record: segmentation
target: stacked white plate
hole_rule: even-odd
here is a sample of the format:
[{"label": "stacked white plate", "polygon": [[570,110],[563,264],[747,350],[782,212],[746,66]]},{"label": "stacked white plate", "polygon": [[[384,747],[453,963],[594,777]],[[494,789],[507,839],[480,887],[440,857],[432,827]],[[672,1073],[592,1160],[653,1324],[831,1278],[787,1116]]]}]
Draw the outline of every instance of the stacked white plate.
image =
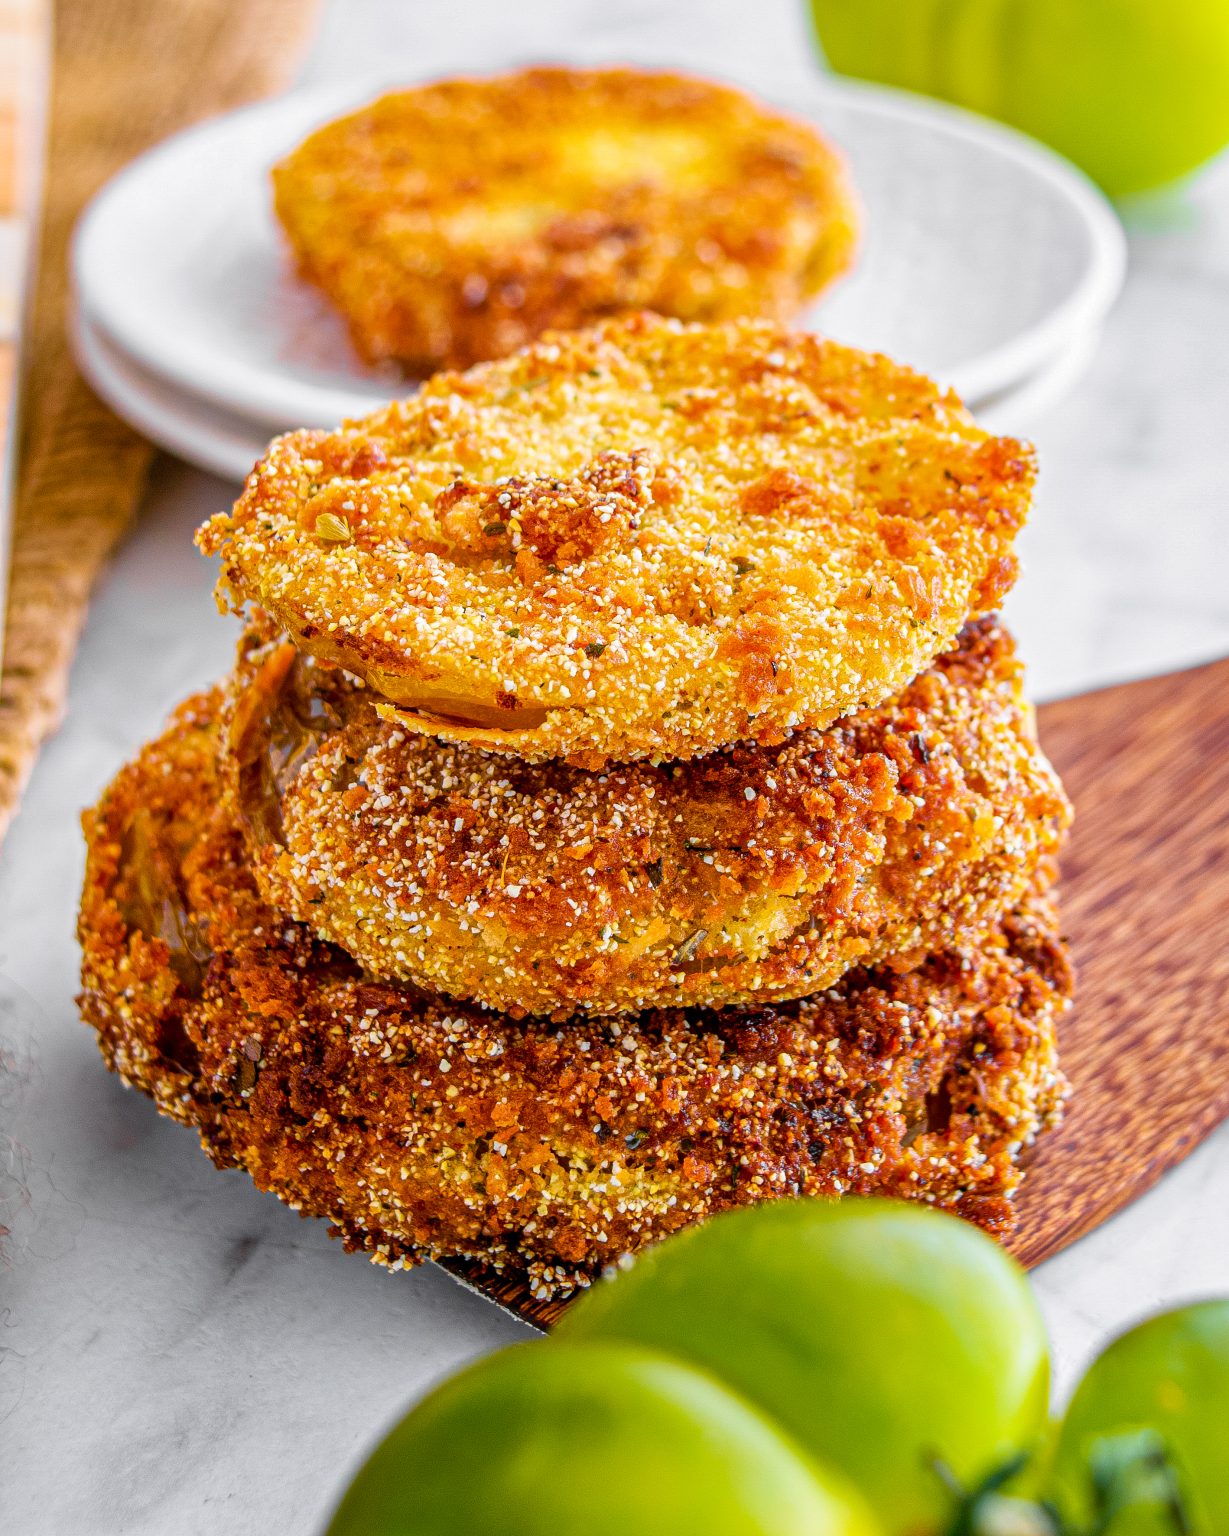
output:
[{"label": "stacked white plate", "polygon": [[[331,426],[414,387],[395,373],[367,369],[355,358],[338,315],[294,276],[271,209],[269,168],[316,126],[404,80],[293,92],[210,122],[169,140],[128,167],[99,194],[80,223],[73,251],[74,338],[79,364],[97,391],[127,420],[160,446],[207,470],[235,479],[244,476],[273,434],[300,426]],[[849,156],[864,211],[864,240],[857,268],[803,322],[850,343],[883,351],[952,385],[993,429],[1024,432],[1067,391],[1092,354],[1125,272],[1125,246],[1120,227],[1106,200],[1066,161],[1010,130],[943,104],[860,83],[828,81],[808,100],[781,103],[818,124]]]}]

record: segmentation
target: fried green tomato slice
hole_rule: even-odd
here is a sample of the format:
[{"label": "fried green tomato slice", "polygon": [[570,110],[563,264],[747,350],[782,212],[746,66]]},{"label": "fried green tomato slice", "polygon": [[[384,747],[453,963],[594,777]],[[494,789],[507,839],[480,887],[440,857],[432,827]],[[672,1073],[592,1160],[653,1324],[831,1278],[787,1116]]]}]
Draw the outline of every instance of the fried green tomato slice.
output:
[{"label": "fried green tomato slice", "polygon": [[1036,891],[974,941],[937,951],[910,969],[858,969],[815,998],[757,1009],[663,1010],[615,1020],[527,1021],[428,997],[407,984],[374,981],[343,952],[272,910],[259,895],[217,778],[219,694],[190,699],[85,818],[88,858],[79,929],[84,952],[82,1007],[111,1066],[173,1117],[197,1128],[215,1162],[246,1168],[256,1182],[304,1212],[329,1218],[346,1241],[388,1265],[466,1258],[519,1277],[543,1297],[566,1294],[641,1245],[722,1209],[786,1195],[885,1192],[951,1208],[999,1235],[1010,1229],[1019,1150],[1056,1118],[1065,1088],[1055,1058],[1055,1029],[1072,985],[1042,870]]},{"label": "fried green tomato slice", "polygon": [[1028,891],[1039,863],[1055,854],[1070,813],[1060,785],[1037,744],[1011,639],[989,618],[966,627],[957,646],[889,703],[772,747],[736,747],[682,764],[630,763],[597,774],[558,763],[532,764],[417,735],[380,716],[367,687],[254,628],[245,638],[232,684],[223,776],[247,837],[254,876],[270,904],[347,950],[370,972],[519,1015],[635,1012],[653,1006],[749,1004],[801,996],[832,986],[851,966],[921,955],[944,941],[977,934]]},{"label": "fried green tomato slice", "polygon": [[1011,543],[1027,512],[1034,470],[1030,448],[980,431],[953,395],[885,359],[758,321],[697,327],[646,316],[541,340],[511,358],[430,380],[417,395],[335,432],[298,432],[275,440],[232,511],[213,518],[197,536],[203,551],[222,557],[221,599],[260,605],[302,650],[363,677],[405,729],[537,760],[561,757],[594,769],[610,760],[690,758],[742,740],[769,744],[886,700],[952,645],[967,619],[993,610],[1016,574]]},{"label": "fried green tomato slice", "polygon": [[322,290],[346,319],[357,351],[370,362],[394,360],[422,373],[503,356],[549,329],[573,329],[613,314],[646,309],[696,322],[755,316],[786,322],[851,264],[856,244],[856,204],[843,159],[815,128],[728,87],[675,74],[622,69],[535,68],[489,78],[459,78],[391,93],[318,130],[273,170],[275,208],[303,276]]}]

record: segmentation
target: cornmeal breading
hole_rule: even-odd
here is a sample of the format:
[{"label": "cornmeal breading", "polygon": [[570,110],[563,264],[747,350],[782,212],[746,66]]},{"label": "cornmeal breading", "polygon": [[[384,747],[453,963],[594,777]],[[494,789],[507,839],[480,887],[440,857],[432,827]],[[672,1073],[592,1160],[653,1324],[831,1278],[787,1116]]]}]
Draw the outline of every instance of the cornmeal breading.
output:
[{"label": "cornmeal breading", "polygon": [[347,1242],[389,1265],[460,1254],[525,1273],[539,1296],[565,1293],[623,1254],[717,1210],[782,1195],[884,1192],[934,1202],[1001,1232],[1009,1228],[1018,1149],[1056,1116],[1064,1088],[1054,1057],[1054,1026],[1071,990],[1069,972],[1045,895],[1034,894],[977,940],[937,952],[910,970],[853,970],[837,988],[807,1000],[751,1010],[666,1010],[619,1021],[525,1022],[425,997],[409,986],[379,982],[264,904],[247,869],[243,838],[226,811],[217,776],[219,694],[190,699],[85,819],[89,852],[80,923],[84,960],[82,1008],[112,1066],[175,1118],[196,1127],[217,1163],[239,1165],[297,1209],[330,1218]]},{"label": "cornmeal breading", "polygon": [[253,871],[268,902],[348,951],[370,972],[520,1015],[635,1012],[653,1006],[770,1002],[829,988],[854,964],[872,964],[975,936],[1030,889],[1039,863],[1055,855],[1069,812],[1060,785],[1036,743],[1012,642],[993,619],[968,625],[957,647],[889,703],[772,748],[736,747],[684,764],[627,763],[597,774],[555,763],[531,764],[411,734],[379,716],[368,690],[340,670],[315,664],[257,626],[245,637],[234,679],[225,778],[247,835]]},{"label": "cornmeal breading", "polygon": [[885,701],[952,645],[968,617],[992,611],[1016,574],[1011,544],[1027,512],[1034,470],[1030,448],[980,431],[953,395],[886,359],[756,321],[696,327],[644,316],[540,341],[512,358],[432,379],[416,396],[333,433],[303,431],[275,440],[234,509],[204,526],[200,547],[223,558],[222,595],[262,605],[300,648],[366,679],[404,728],[537,760],[560,757],[593,769],[611,760],[690,758],[745,739],[767,745]]},{"label": "cornmeal breading", "polygon": [[505,355],[549,328],[574,328],[614,314],[645,308],[693,321],[759,316],[786,321],[852,263],[856,240],[855,202],[842,158],[811,125],[767,108],[734,89],[665,72],[536,68],[491,78],[461,78],[394,92],[315,132],[273,171],[275,206],[303,275],[323,290],[346,318],[357,350],[370,361],[395,359],[423,373]]}]

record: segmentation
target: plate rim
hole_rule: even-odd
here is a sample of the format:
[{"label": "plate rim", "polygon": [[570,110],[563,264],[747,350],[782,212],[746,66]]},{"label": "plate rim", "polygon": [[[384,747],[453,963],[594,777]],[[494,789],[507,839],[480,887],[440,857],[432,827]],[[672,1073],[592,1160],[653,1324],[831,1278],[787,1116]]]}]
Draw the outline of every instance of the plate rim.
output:
[{"label": "plate rim", "polygon": [[[139,363],[119,353],[114,343],[74,309],[70,318],[70,338],[77,361],[92,387],[125,419],[164,450],[196,467],[231,482],[241,483],[263,455],[269,438],[262,425],[237,417],[202,423],[194,414],[225,419],[225,410],[179,389],[176,385],[144,370]],[[1043,360],[1039,368],[977,409],[977,418],[988,430],[1028,436],[1031,426],[1028,416],[1051,407],[1075,381],[1096,351],[1102,328],[1099,323],[1065,340],[1053,357]],[[253,429],[251,441],[243,442],[244,427]],[[1021,420],[1002,419],[1019,408]],[[219,438],[229,439],[229,443],[219,447]]]},{"label": "plate rim", "polygon": [[[118,350],[188,394],[274,429],[291,423],[324,426],[377,409],[381,399],[413,391],[413,381],[390,379],[387,396],[315,383],[230,357],[223,351],[185,344],[183,337],[143,322],[143,307],[92,280],[96,265],[92,254],[114,204],[156,166],[183,153],[187,145],[252,117],[290,113],[323,120],[407,82],[403,72],[383,73],[300,87],[205,120],[162,141],[113,176],[90,202],[74,230],[70,254],[72,284],[79,310]],[[909,124],[938,125],[954,137],[1000,153],[1060,192],[1082,223],[1089,242],[1089,262],[1069,295],[1040,321],[948,373],[943,380],[974,407],[981,397],[1006,391],[1062,346],[1062,335],[1102,322],[1122,287],[1126,269],[1126,242],[1122,227],[1107,198],[1081,171],[1053,150],[1013,128],[944,101],[870,82],[820,75],[805,96],[797,90],[758,94],[772,107],[812,118],[826,101]]]},{"label": "plate rim", "polygon": [[1127,270],[1128,254],[1125,230],[1107,195],[1075,164],[1049,146],[1010,125],[941,99],[874,82],[845,77],[824,77],[817,90],[864,104],[878,102],[888,115],[943,123],[956,137],[984,146],[988,141],[1007,158],[1034,171],[1044,181],[1061,190],[1082,216],[1092,246],[1089,264],[1072,293],[1043,320],[967,364],[960,365],[946,382],[972,406],[991,394],[1005,394],[1064,346],[1062,338],[1102,324],[1122,289]]},{"label": "plate rim", "polygon": [[[152,375],[147,379],[129,376],[128,369],[144,371],[138,361],[114,355],[116,346],[73,305],[66,320],[73,357],[90,387],[123,419],[159,448],[196,468],[232,483],[242,483],[268,447],[259,425],[236,418],[235,423],[202,423],[190,414],[194,410],[221,416],[221,409],[209,402],[184,396],[173,384]],[[255,451],[249,457],[241,436],[244,424],[253,427]],[[156,392],[160,390],[181,397],[168,400]]]}]

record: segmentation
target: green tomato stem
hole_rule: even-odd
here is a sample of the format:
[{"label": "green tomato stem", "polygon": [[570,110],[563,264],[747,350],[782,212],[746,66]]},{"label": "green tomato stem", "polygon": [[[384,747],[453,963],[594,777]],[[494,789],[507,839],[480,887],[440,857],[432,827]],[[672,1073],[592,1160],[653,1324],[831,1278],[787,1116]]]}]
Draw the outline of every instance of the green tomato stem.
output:
[{"label": "green tomato stem", "polygon": [[965,1489],[947,1465],[937,1457],[931,1459],[932,1468],[953,1498],[956,1506],[945,1536],[1061,1536],[1051,1513],[1045,1507],[1029,1501],[1006,1496],[1001,1492],[1024,1468],[1032,1457],[1028,1451],[1013,1456],[992,1471],[971,1489]]},{"label": "green tomato stem", "polygon": [[1093,1507],[1092,1523],[1082,1527],[1064,1520],[1053,1505],[1005,1496],[1001,1491],[1028,1465],[1029,1453],[1017,1454],[995,1469],[973,1488],[966,1488],[940,1457],[931,1458],[930,1466],[954,1500],[954,1511],[943,1536],[1114,1536],[1120,1514],[1144,1506],[1162,1512],[1176,1536],[1194,1536],[1194,1528],[1187,1513],[1177,1473],[1166,1444],[1155,1431],[1146,1429],[1104,1437],[1095,1443],[1088,1458],[1088,1471]]},{"label": "green tomato stem", "polygon": [[1146,1506],[1161,1510],[1178,1536],[1192,1536],[1193,1527],[1187,1514],[1175,1467],[1165,1443],[1155,1431],[1146,1429],[1104,1437],[1094,1444],[1089,1459],[1089,1471],[1093,1491],[1095,1515],[1087,1536],[1112,1536],[1116,1519],[1124,1510]]}]

